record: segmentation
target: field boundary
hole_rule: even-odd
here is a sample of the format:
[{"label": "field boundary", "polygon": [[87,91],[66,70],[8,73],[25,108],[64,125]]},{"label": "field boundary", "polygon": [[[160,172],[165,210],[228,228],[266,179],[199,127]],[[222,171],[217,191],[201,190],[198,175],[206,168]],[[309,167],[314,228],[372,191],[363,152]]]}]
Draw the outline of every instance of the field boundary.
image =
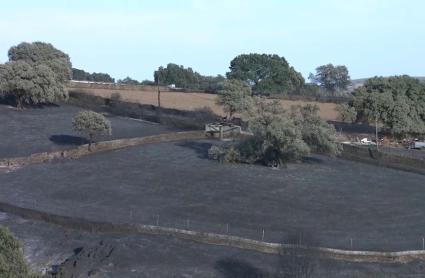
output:
[{"label": "field boundary", "polygon": [[378,151],[376,148],[370,148],[363,146],[359,146],[344,144],[342,144],[343,148],[340,158],[378,166],[411,172],[419,174],[425,175],[425,160],[416,158],[407,157],[400,155]]},{"label": "field boundary", "polygon": [[85,144],[73,149],[50,152],[35,153],[29,156],[12,158],[7,158],[0,160],[0,167],[3,168],[14,169],[33,164],[38,164],[61,159],[78,159],[84,156],[135,146],[139,145],[187,140],[203,139],[205,136],[204,131],[187,131],[185,132],[180,132],[168,133],[157,135],[141,137],[120,139],[100,142],[92,144],[90,152],[88,148],[88,144]]},{"label": "field boundary", "polygon": [[157,91],[158,89],[162,92],[176,92],[193,93],[216,94],[211,92],[203,90],[199,90],[180,88],[172,88],[167,86],[159,85],[161,86],[149,85],[133,85],[113,83],[97,83],[95,82],[91,83],[70,81],[67,87],[69,90],[80,89],[102,89],[124,91],[126,90],[145,91]]},{"label": "field boundary", "polygon": [[143,234],[172,237],[185,240],[206,244],[231,247],[263,253],[277,255],[285,254],[285,251],[296,249],[306,256],[318,256],[324,258],[354,262],[391,263],[405,263],[416,260],[425,260],[425,250],[415,250],[391,252],[363,251],[346,250],[320,247],[310,247],[302,245],[273,243],[249,239],[236,236],[180,229],[151,225],[146,225],[134,223],[123,223],[101,222],[76,217],[64,216],[22,207],[3,202],[0,202],[0,212],[13,214],[26,219],[43,222],[60,226],[68,229],[81,230],[93,233]]}]

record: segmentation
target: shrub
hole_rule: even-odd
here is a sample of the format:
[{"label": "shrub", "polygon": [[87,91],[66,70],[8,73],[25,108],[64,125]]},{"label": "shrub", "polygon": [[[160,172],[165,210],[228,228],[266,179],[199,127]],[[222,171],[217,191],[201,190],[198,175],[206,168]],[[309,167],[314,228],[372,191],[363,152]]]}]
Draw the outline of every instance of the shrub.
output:
[{"label": "shrub", "polygon": [[21,245],[14,237],[9,230],[4,228],[0,228],[0,277],[15,278],[24,278],[35,277],[30,271],[25,261]]},{"label": "shrub", "polygon": [[112,93],[110,97],[111,101],[121,101],[122,98],[120,93],[119,92],[116,92]]},{"label": "shrub", "polygon": [[241,160],[241,156],[237,146],[231,145],[225,150],[224,159],[225,162],[233,163],[242,162]]},{"label": "shrub", "polygon": [[221,160],[224,154],[224,150],[221,148],[217,146],[214,145],[210,147],[208,151],[208,155],[209,159],[216,160]]}]

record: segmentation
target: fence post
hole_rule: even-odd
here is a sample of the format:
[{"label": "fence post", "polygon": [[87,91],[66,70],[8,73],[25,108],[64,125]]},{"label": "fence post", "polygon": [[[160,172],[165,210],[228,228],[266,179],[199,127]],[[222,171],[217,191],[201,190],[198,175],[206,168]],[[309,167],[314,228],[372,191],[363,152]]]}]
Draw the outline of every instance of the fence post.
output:
[{"label": "fence post", "polygon": [[265,231],[263,227],[262,232],[262,239],[260,240],[264,241]]},{"label": "fence post", "polygon": [[160,215],[158,213],[156,216],[156,225],[159,226],[159,219]]},{"label": "fence post", "polygon": [[229,224],[226,224],[226,232],[228,235],[229,231]]},{"label": "fence post", "polygon": [[425,250],[425,239],[423,236],[422,241],[422,250]]},{"label": "fence post", "polygon": [[350,249],[353,250],[353,240],[354,239],[350,238]]}]

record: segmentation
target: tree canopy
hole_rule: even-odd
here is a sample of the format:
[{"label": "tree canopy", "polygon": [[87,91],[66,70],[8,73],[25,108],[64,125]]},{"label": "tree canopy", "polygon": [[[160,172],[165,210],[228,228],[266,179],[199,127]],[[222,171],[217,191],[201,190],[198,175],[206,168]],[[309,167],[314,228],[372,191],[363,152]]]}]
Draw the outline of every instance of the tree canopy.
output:
[{"label": "tree canopy", "polygon": [[39,42],[35,42],[31,43],[23,42],[16,46],[11,47],[8,52],[9,61],[23,61],[28,63],[32,65],[39,64],[43,64],[48,66],[54,73],[59,82],[67,83],[71,79],[72,75],[72,67],[69,56],[60,50],[56,49],[53,45],[49,43]]},{"label": "tree canopy", "polygon": [[334,155],[338,154],[342,150],[336,139],[336,133],[334,127],[321,120],[318,114],[318,107],[310,105],[293,107],[289,110],[284,110],[279,102],[256,97],[252,106],[245,112],[245,118],[248,122],[248,128],[254,135],[240,142],[223,148],[217,147],[211,148],[209,152],[210,158],[234,162],[254,163],[259,162],[269,165],[274,165],[296,160],[300,160],[312,151],[325,154]]},{"label": "tree canopy", "polygon": [[204,76],[195,71],[191,68],[186,68],[181,65],[170,63],[165,68],[161,66],[154,73],[154,79],[156,84],[168,86],[168,85],[175,84],[176,87],[180,88],[198,90],[203,90],[208,91],[215,92],[219,89],[219,84],[225,80],[224,76],[219,75],[215,76]]},{"label": "tree canopy", "polygon": [[90,73],[80,69],[74,68],[72,68],[72,78],[73,80],[84,81],[101,82],[110,83],[114,83],[115,79],[110,76],[109,74],[105,73],[99,73],[93,72],[95,73]]},{"label": "tree canopy", "polygon": [[316,68],[316,74],[310,74],[309,79],[327,91],[335,95],[338,90],[346,90],[351,81],[347,67],[343,65],[334,66],[333,64],[326,64],[328,65],[323,65]]},{"label": "tree canopy", "polygon": [[367,80],[363,86],[355,90],[355,97],[353,105],[357,112],[359,120],[366,121],[372,123],[377,119],[380,124],[394,135],[400,137],[411,134],[412,135],[425,134],[425,84],[421,83],[418,79],[406,75],[402,76],[395,76],[387,78],[381,77],[375,77]]},{"label": "tree canopy", "polygon": [[75,130],[89,138],[89,150],[91,149],[91,145],[95,136],[107,135],[111,135],[111,131],[112,131],[110,122],[101,114],[91,111],[82,111],[75,116],[73,120],[73,125]]},{"label": "tree canopy", "polygon": [[25,104],[38,104],[51,103],[57,100],[62,100],[67,98],[67,91],[65,87],[71,76],[71,64],[68,55],[55,48],[50,44],[39,42],[33,43],[22,43],[17,46],[11,47],[8,53],[9,58],[9,62],[0,66],[0,91],[1,95],[11,97],[15,100],[18,107],[21,108]]},{"label": "tree canopy", "polygon": [[251,96],[252,94],[250,86],[244,82],[239,80],[227,80],[222,83],[221,89],[218,91],[217,104],[222,105],[224,112],[228,113],[230,120],[233,116],[233,114],[238,112],[240,113],[246,111],[252,104],[252,100]]},{"label": "tree canopy", "polygon": [[291,119],[293,119],[296,125],[301,129],[302,139],[310,148],[313,152],[331,155],[336,155],[341,151],[341,147],[336,141],[336,131],[333,125],[328,124],[328,123],[320,118],[319,113],[319,107],[315,105],[309,105],[299,106],[301,105],[291,107]]},{"label": "tree canopy", "polygon": [[121,79],[117,82],[118,84],[133,85],[138,85],[142,84],[138,81],[127,76],[127,77],[121,80]]},{"label": "tree canopy", "polygon": [[301,74],[291,67],[284,57],[281,57],[277,55],[261,54],[242,54],[233,59],[230,64],[230,72],[227,73],[227,78],[232,79],[238,79],[246,82],[251,85],[254,93],[267,95],[268,94],[287,94],[295,91],[301,88],[304,83],[304,79]]},{"label": "tree canopy", "polygon": [[336,109],[340,116],[339,117],[340,120],[344,122],[347,122],[352,123],[356,121],[357,117],[357,112],[354,107],[346,103],[342,104],[337,105]]},{"label": "tree canopy", "polygon": [[16,101],[18,108],[22,108],[24,104],[38,104],[51,103],[57,100],[62,100],[67,98],[66,90],[65,90],[64,85],[57,80],[53,71],[48,66],[41,64],[31,65],[23,61],[18,61],[14,62],[10,62],[0,66],[0,90],[4,96],[12,96]]},{"label": "tree canopy", "polygon": [[298,160],[309,153],[310,149],[308,145],[303,141],[301,129],[297,127],[296,122],[292,119],[287,111],[283,109],[278,101],[274,101],[270,102],[265,99],[257,99],[255,104],[249,112],[248,122],[249,128],[253,134],[253,138],[245,142],[241,146],[241,152],[242,156],[246,156],[255,162],[261,161],[267,164],[274,161],[281,163],[293,160]]}]

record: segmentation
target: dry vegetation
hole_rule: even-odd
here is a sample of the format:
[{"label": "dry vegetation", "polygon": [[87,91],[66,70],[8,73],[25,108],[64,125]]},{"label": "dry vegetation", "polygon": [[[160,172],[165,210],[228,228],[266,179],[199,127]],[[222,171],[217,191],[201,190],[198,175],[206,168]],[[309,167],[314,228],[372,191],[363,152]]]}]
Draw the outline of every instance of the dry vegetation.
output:
[{"label": "dry vegetation", "polygon": [[[221,107],[215,103],[216,95],[197,92],[183,92],[161,91],[161,106],[167,108],[172,108],[182,110],[188,110],[192,111],[200,108],[207,107],[211,108],[213,112],[220,115],[225,115]],[[110,98],[113,93],[119,93],[122,100],[131,102],[144,104],[157,105],[158,98],[156,90],[126,90],[91,88],[83,88],[79,87],[78,91],[93,95]],[[293,105],[298,105],[315,104],[319,106],[320,110],[320,116],[325,120],[338,120],[338,113],[335,109],[337,104],[331,103],[325,103],[301,101],[285,100],[280,100],[283,107],[288,108]]]}]

